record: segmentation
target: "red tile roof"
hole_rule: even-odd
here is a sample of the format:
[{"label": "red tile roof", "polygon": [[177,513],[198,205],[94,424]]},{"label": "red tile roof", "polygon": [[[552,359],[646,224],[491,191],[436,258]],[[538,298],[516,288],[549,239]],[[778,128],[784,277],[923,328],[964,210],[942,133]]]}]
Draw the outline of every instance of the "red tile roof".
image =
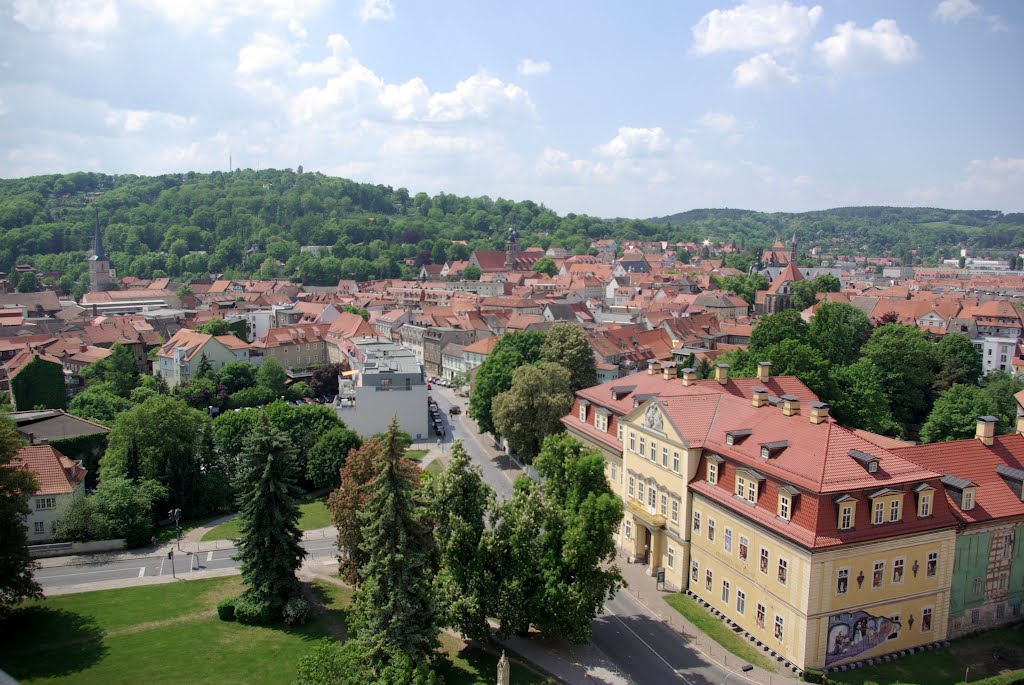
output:
[{"label": "red tile roof", "polygon": [[996,467],[1001,464],[1016,469],[1024,469],[1024,438],[1019,434],[996,436],[991,447],[985,446],[978,438],[920,445],[891,450],[902,458],[910,460],[944,475],[951,475],[977,483],[976,503],[973,509],[966,511],[960,510],[953,499],[947,493],[947,498],[957,517],[969,523],[1008,517],[1024,516],[1024,503],[996,471]]},{"label": "red tile roof", "polygon": [[33,445],[20,448],[12,464],[34,473],[38,484],[37,495],[52,495],[73,493],[85,477],[86,470],[80,464],[69,459],[50,445]]}]

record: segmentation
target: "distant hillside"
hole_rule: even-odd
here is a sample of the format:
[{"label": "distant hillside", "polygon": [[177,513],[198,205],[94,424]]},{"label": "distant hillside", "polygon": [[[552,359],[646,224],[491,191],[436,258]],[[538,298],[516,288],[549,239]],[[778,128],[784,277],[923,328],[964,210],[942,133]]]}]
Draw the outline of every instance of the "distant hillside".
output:
[{"label": "distant hillside", "polygon": [[[766,213],[726,209],[703,209],[651,220],[599,218],[571,213],[561,216],[536,202],[424,193],[292,170],[265,170],[144,176],[79,173],[0,180],[0,271],[9,272],[16,263],[31,263],[43,272],[61,272],[60,284],[65,293],[80,294],[87,285],[85,255],[91,245],[94,217],[98,209],[105,247],[119,273],[147,278],[166,276],[185,279],[221,272],[233,277],[284,277],[315,285],[334,284],[341,278],[415,277],[420,264],[467,258],[474,249],[502,249],[508,226],[518,227],[523,247],[560,245],[575,254],[586,253],[595,239],[670,241],[733,240],[748,251],[798,232],[803,249],[816,245],[846,253],[901,253],[917,248],[919,262],[955,255],[961,242],[976,250],[1006,251],[1024,249],[1024,215],[1003,215],[998,212],[887,208],[847,208],[799,214]],[[299,249],[310,245],[327,247],[317,255]]]},{"label": "distant hillside", "polygon": [[713,240],[727,234],[737,240],[760,244],[769,236],[788,238],[795,231],[803,249],[818,245],[827,249],[856,254],[865,253],[903,255],[909,248],[918,250],[918,261],[933,261],[954,256],[959,246],[966,245],[971,251],[1016,251],[1024,249],[1024,214],[1004,214],[1000,211],[901,207],[844,207],[803,213],[771,213],[732,209],[696,209],[664,217],[652,218],[647,221],[702,233]]}]

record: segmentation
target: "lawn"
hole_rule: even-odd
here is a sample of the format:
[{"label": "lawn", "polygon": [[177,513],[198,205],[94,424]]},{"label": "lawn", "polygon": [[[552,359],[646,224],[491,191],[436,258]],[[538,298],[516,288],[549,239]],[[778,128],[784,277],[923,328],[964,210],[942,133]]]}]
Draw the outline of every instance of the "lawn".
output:
[{"label": "lawn", "polygon": [[763,652],[757,649],[748,641],[736,633],[725,623],[711,614],[687,595],[680,593],[665,596],[665,601],[699,629],[727,650],[751,664],[768,671],[775,671],[775,664],[766,657]]},{"label": "lawn", "polygon": [[[0,625],[0,638],[5,646],[0,652],[0,667],[22,683],[120,684],[201,682],[270,684],[289,683],[293,679],[295,662],[322,637],[345,638],[346,612],[352,596],[348,589],[322,581],[312,588],[324,604],[325,611],[315,614],[309,624],[299,627],[255,627],[220,621],[214,612],[217,600],[240,593],[242,583],[238,576],[61,596],[26,604]],[[441,668],[449,685],[486,685],[494,682],[496,657],[477,648],[467,647],[453,637],[442,635],[443,650],[449,659]],[[512,680],[516,685],[533,685],[548,681],[520,665],[513,665]]]},{"label": "lawn", "polygon": [[1008,672],[1013,669],[1024,669],[1024,626],[1018,625],[999,629],[955,640],[949,649],[942,649],[915,654],[891,662],[863,668],[850,672],[841,672],[829,675],[829,683],[839,685],[888,685],[898,683],[902,685],[952,685],[964,681],[965,669],[970,668],[969,675],[970,681],[980,680],[986,677]]},{"label": "lawn", "polygon": [[[304,531],[321,529],[333,525],[333,521],[323,499],[305,499],[300,504],[301,517],[299,521],[299,528]],[[202,537],[201,541],[236,539],[239,535],[240,520],[236,517],[210,530]]]},{"label": "lawn", "polygon": [[415,462],[420,462],[427,454],[429,450],[421,449],[406,449],[405,456],[409,459]]}]

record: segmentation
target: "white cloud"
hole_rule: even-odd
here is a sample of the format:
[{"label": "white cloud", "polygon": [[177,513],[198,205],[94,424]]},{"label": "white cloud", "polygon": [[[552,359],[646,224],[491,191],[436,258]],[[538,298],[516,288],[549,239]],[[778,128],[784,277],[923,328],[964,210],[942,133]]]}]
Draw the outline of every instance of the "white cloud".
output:
[{"label": "white cloud", "polygon": [[763,88],[779,84],[786,85],[799,83],[800,79],[793,69],[780,65],[770,53],[761,53],[742,62],[733,70],[733,85],[738,88]]},{"label": "white cloud", "polygon": [[246,77],[277,68],[292,62],[300,45],[289,43],[276,36],[266,33],[258,32],[253,34],[249,42],[238,51],[238,63],[235,70],[238,75]]},{"label": "white cloud", "polygon": [[693,51],[699,55],[707,55],[718,51],[737,50],[781,50],[795,48],[807,39],[823,14],[823,9],[819,6],[794,5],[787,0],[781,3],[745,3],[728,10],[715,9],[705,14],[691,30],[694,40]]},{"label": "white cloud", "polygon": [[377,20],[384,21],[388,21],[395,18],[395,12],[391,0],[363,0],[358,12],[359,18],[364,22]]},{"label": "white cloud", "polygon": [[551,66],[548,60],[542,60],[536,61],[530,58],[524,58],[519,61],[517,65],[517,72],[524,76],[541,75],[547,75],[551,70]]},{"label": "white cloud", "polygon": [[765,184],[771,186],[782,189],[806,187],[813,184],[813,178],[807,175],[800,175],[792,177],[777,174],[774,169],[768,166],[745,160],[741,162],[743,166],[747,168]]},{"label": "white cloud", "polygon": [[535,172],[541,177],[547,180],[565,183],[596,182],[609,182],[614,178],[611,170],[606,164],[580,159],[573,159],[569,153],[553,147],[545,147],[535,165]]},{"label": "white cloud", "polygon": [[833,71],[865,71],[878,66],[900,66],[911,62],[921,57],[918,45],[912,37],[902,32],[895,21],[890,19],[882,19],[875,22],[871,28],[858,28],[853,20],[837,25],[833,35],[815,44],[815,49]]},{"label": "white cloud", "polygon": [[157,111],[109,108],[104,118],[104,122],[126,134],[138,133],[153,125],[160,127],[175,129],[183,129],[196,123],[196,118]]},{"label": "white cloud", "polygon": [[165,21],[186,32],[202,30],[215,35],[236,21],[242,19],[263,18],[287,25],[293,34],[304,33],[301,22],[317,14],[323,5],[325,0],[129,0],[135,4],[155,14]]},{"label": "white cloud", "polygon": [[970,192],[978,192],[986,194],[998,194],[1015,195],[1019,198],[1024,192],[1024,158],[1006,158],[994,157],[987,160],[971,160],[966,169],[966,179],[958,185],[959,189]]},{"label": "white cloud", "polygon": [[421,127],[403,131],[397,135],[389,138],[380,148],[381,153],[389,157],[397,156],[402,157],[418,157],[422,155],[436,155],[445,156],[481,153],[486,149],[484,141],[478,138],[462,135],[439,134]]},{"label": "white cloud", "polygon": [[13,6],[13,20],[33,32],[51,34],[59,46],[73,50],[94,50],[104,47],[104,37],[116,29],[119,23],[119,13],[114,0],[15,0]]},{"label": "white cloud", "polygon": [[2,116],[8,112],[10,111],[8,106],[6,105],[2,99],[0,99],[0,116]]},{"label": "white cloud", "polygon": [[425,120],[439,122],[455,122],[470,119],[483,120],[506,114],[534,114],[535,107],[527,92],[518,85],[503,82],[498,78],[482,74],[476,74],[458,83],[453,91],[432,94],[427,101]]},{"label": "white cloud", "polygon": [[970,0],[943,0],[935,7],[932,17],[944,23],[956,23],[972,15],[980,13],[981,9],[979,6]]},{"label": "white cloud", "polygon": [[739,122],[733,114],[726,112],[722,112],[708,111],[698,119],[698,124],[704,128],[713,132],[719,135],[724,135],[733,132],[737,127]]},{"label": "white cloud", "polygon": [[595,147],[594,152],[600,156],[621,159],[636,159],[662,156],[671,151],[672,147],[670,140],[661,127],[647,128],[624,127],[619,128],[616,136],[608,142]]}]

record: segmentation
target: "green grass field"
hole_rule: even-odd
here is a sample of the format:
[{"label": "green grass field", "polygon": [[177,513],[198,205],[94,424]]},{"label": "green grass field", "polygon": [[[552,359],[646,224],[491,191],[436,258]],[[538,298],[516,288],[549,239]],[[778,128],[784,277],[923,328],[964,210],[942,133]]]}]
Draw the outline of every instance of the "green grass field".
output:
[{"label": "green grass field", "polygon": [[[955,640],[949,648],[920,653],[878,665],[829,675],[829,683],[838,685],[951,685],[962,682],[969,666],[969,681],[974,681],[1024,668],[1024,624],[1011,627],[1002,628]],[[1024,680],[1024,671],[1019,671],[1020,677]]]},{"label": "green grass field", "polygon": [[775,664],[765,656],[763,652],[757,649],[746,640],[734,632],[722,621],[711,614],[687,595],[680,593],[666,596],[665,601],[699,629],[727,650],[751,664],[768,671],[775,671]]},{"label": "green grass field", "polygon": [[[346,613],[352,598],[351,590],[322,581],[312,587],[325,606],[303,627],[252,627],[217,619],[214,606],[219,599],[241,593],[241,578],[231,577],[60,596],[26,604],[0,624],[0,667],[22,683],[121,684],[203,682],[276,685],[292,681],[296,662],[322,637],[346,638]],[[496,657],[442,634],[442,649],[448,658],[441,668],[448,685],[488,685],[494,682]],[[544,678],[516,663],[512,672],[515,685],[533,685],[547,682]]]},{"label": "green grass field", "polygon": [[429,450],[421,449],[406,449],[405,456],[409,459],[415,462],[420,462],[427,454]]},{"label": "green grass field", "polygon": [[[299,523],[299,528],[304,531],[315,530],[333,525],[332,518],[323,498],[311,500],[304,500],[300,505],[301,517]],[[237,539],[239,532],[240,520],[236,517],[210,530],[202,537],[201,541]]]}]

